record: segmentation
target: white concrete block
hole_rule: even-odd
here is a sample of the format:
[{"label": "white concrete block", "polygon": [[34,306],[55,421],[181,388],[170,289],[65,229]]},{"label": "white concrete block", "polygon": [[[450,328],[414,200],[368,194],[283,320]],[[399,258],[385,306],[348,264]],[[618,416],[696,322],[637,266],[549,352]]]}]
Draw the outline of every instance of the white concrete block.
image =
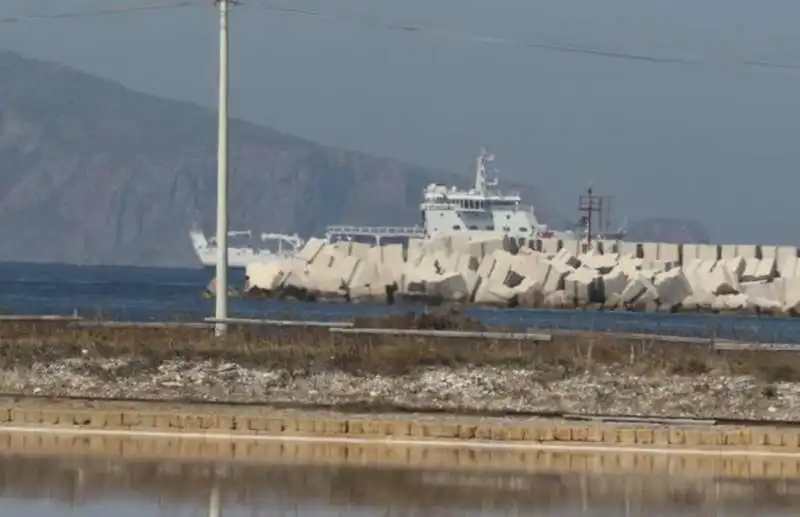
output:
[{"label": "white concrete block", "polygon": [[744,258],[737,256],[732,257],[734,258],[723,259],[719,262],[724,263],[735,279],[740,279],[744,271],[746,266],[746,262]]},{"label": "white concrete block", "polygon": [[740,276],[740,282],[749,282],[756,281],[756,276],[757,276],[761,260],[753,258],[745,259],[745,265],[742,272]]},{"label": "white concrete block", "polygon": [[559,261],[555,260],[549,262],[538,270],[532,277],[541,283],[543,292],[547,295],[552,292],[564,290],[564,284],[566,276],[574,270],[570,266],[566,265]]},{"label": "white concrete block", "polygon": [[594,251],[584,254],[578,257],[580,263],[596,270],[601,274],[609,273],[617,264],[619,257],[617,254],[612,253],[604,254],[600,254]]},{"label": "white concrete block", "polygon": [[716,261],[710,260],[694,259],[682,269],[686,278],[690,285],[691,289],[694,294],[711,294],[705,280],[710,275],[712,270],[716,265]]},{"label": "white concrete block", "polygon": [[625,289],[629,282],[630,278],[621,268],[617,267],[610,272],[601,277],[602,290],[604,299],[608,300],[613,296],[619,297]]},{"label": "white concrete block", "polygon": [[736,256],[741,257],[745,259],[753,259],[758,257],[758,250],[759,246],[755,245],[743,245],[741,244],[736,246]]},{"label": "white concrete block", "polygon": [[715,295],[705,292],[699,291],[695,291],[690,295],[681,303],[681,307],[687,310],[706,310],[711,308],[717,298]]},{"label": "white concrete block", "polygon": [[496,250],[491,254],[495,259],[495,266],[489,276],[492,281],[498,283],[506,283],[510,272],[511,272],[514,265],[518,262],[517,257],[503,250]]},{"label": "white concrete block", "polygon": [[323,247],[312,261],[309,261],[309,265],[312,265],[325,268],[328,267],[338,258],[349,256],[349,242],[343,247],[338,242],[331,245],[327,245]]},{"label": "white concrete block", "polygon": [[628,305],[651,302],[655,302],[658,298],[658,293],[653,285],[647,278],[638,275],[631,278],[627,286],[620,295],[622,303]]},{"label": "white concrete block", "polygon": [[747,259],[745,268],[740,278],[741,281],[750,282],[765,282],[775,278],[778,272],[776,261],[774,257],[762,259]]},{"label": "white concrete block", "polygon": [[715,261],[718,260],[718,246],[709,244],[698,244],[697,247],[697,258],[704,260],[711,260]]},{"label": "white concrete block", "polygon": [[549,308],[563,308],[572,307],[573,303],[572,301],[565,291],[555,291],[545,294],[544,299],[542,305]]},{"label": "white concrete block", "polygon": [[643,259],[651,261],[659,259],[659,243],[649,243],[642,243],[643,253]]},{"label": "white concrete block", "polygon": [[737,256],[737,245],[720,245],[720,260],[732,259]]},{"label": "white concrete block", "polygon": [[542,240],[542,253],[556,254],[559,250],[559,246],[558,239],[554,238],[546,238]]},{"label": "white concrete block", "polygon": [[381,265],[377,263],[364,260],[359,262],[350,280],[347,284],[348,288],[353,289],[359,287],[386,287],[384,286],[379,286],[380,281],[382,276],[380,271]]},{"label": "white concrete block", "polygon": [[798,258],[798,251],[797,247],[791,246],[780,246],[776,248],[776,258],[778,262],[779,262],[788,258]]},{"label": "white concrete block", "polygon": [[420,239],[410,239],[408,245],[406,252],[406,259],[405,263],[410,266],[413,267],[417,265],[425,254],[424,240]]},{"label": "white concrete block", "polygon": [[544,294],[542,290],[542,286],[538,281],[531,278],[525,278],[520,284],[512,289],[518,300],[518,304],[523,307],[538,307],[544,302]]},{"label": "white concrete block", "polygon": [[460,273],[452,272],[436,276],[435,280],[431,280],[427,289],[429,294],[441,296],[443,299],[453,301],[461,301],[468,300],[471,294],[470,289],[464,277]]},{"label": "white concrete block", "polygon": [[488,256],[483,257],[478,268],[477,273],[481,278],[489,278],[492,274],[495,268],[497,261],[493,254]]},{"label": "white concrete block", "polygon": [[738,280],[733,275],[725,261],[719,261],[708,274],[703,274],[702,280],[704,287],[704,291],[718,296],[732,294],[738,294],[739,285]]},{"label": "white concrete block", "polygon": [[374,247],[369,244],[358,242],[352,242],[350,248],[350,255],[358,258],[363,260],[368,258],[369,252]]},{"label": "white concrete block", "polygon": [[659,302],[663,305],[671,307],[679,306],[692,292],[691,287],[683,272],[679,269],[674,269],[657,274],[653,284],[657,292]]},{"label": "white concrete block", "polygon": [[784,291],[785,287],[782,280],[777,281],[760,281],[742,282],[740,285],[740,291],[752,300],[755,299],[766,299],[774,301],[781,304],[785,302],[785,295]]},{"label": "white concrete block", "polygon": [[553,260],[554,262],[557,261],[569,267],[574,269],[580,267],[581,263],[575,254],[563,247],[555,256]]},{"label": "white concrete block", "polygon": [[642,259],[635,258],[628,256],[620,256],[618,263],[618,267],[630,277],[634,276],[639,272],[641,268],[643,263]]},{"label": "white concrete block", "polygon": [[351,248],[352,242],[350,241],[343,240],[330,244],[326,244],[325,251],[330,252],[333,256],[340,255],[349,256]]},{"label": "white concrete block", "polygon": [[787,312],[800,312],[800,278],[795,277],[781,279],[784,290],[784,310]]},{"label": "white concrete block", "polygon": [[710,307],[715,310],[725,310],[729,311],[746,310],[754,307],[746,295],[740,293],[736,294],[726,294],[718,295]]},{"label": "white concrete block", "polygon": [[354,256],[347,256],[343,257],[337,257],[331,264],[328,269],[327,274],[340,279],[340,284],[349,285],[354,275],[360,264],[361,260]]},{"label": "white concrete block", "polygon": [[693,260],[699,259],[698,252],[698,245],[690,243],[682,244],[682,261],[684,265]]},{"label": "white concrete block", "polygon": [[629,242],[621,242],[619,247],[620,249],[619,253],[624,256],[633,257],[637,257],[637,243]]},{"label": "white concrete block", "polygon": [[788,278],[799,276],[798,265],[797,249],[793,247],[779,247],[777,250],[776,259],[778,272],[781,277]]},{"label": "white concrete block", "polygon": [[778,247],[773,245],[760,245],[761,253],[762,258],[777,258]]},{"label": "white concrete block", "polygon": [[246,289],[256,288],[268,291],[274,291],[280,284],[288,265],[286,261],[276,259],[263,262],[250,263],[246,265],[245,272],[247,279]]},{"label": "white concrete block", "polygon": [[765,298],[761,298],[757,297],[754,298],[748,297],[749,305],[753,306],[759,310],[764,311],[779,311],[783,309],[783,305],[781,302]]},{"label": "white concrete block", "polygon": [[403,248],[402,244],[391,244],[372,249],[380,250],[380,259],[382,263],[398,267],[402,265],[405,261],[403,255]]},{"label": "white concrete block", "polygon": [[597,298],[598,281],[600,276],[597,271],[591,268],[581,267],[569,273],[564,280],[564,290],[568,296],[574,299],[577,304],[585,304],[591,301],[598,301]]},{"label": "white concrete block", "polygon": [[311,291],[317,292],[323,295],[337,295],[342,293],[343,287],[346,287],[346,283],[343,279],[339,272],[327,267],[323,267],[313,264],[309,266],[304,283],[307,289]]},{"label": "white concrete block", "polygon": [[483,278],[479,283],[474,296],[474,302],[478,304],[482,304],[500,306],[506,307],[515,294],[513,289],[506,286],[501,283],[496,283],[489,279]]},{"label": "white concrete block", "polygon": [[671,243],[659,243],[658,256],[658,260],[659,260],[671,263],[680,263],[680,245]]},{"label": "white concrete block", "polygon": [[[488,238],[481,241],[482,249],[483,256],[491,254],[497,251],[504,251],[508,249],[508,240],[504,238],[500,237],[491,237],[493,238]],[[477,256],[472,254],[470,255]]]},{"label": "white concrete block", "polygon": [[320,251],[326,246],[326,240],[319,238],[311,238],[306,242],[301,250],[294,255],[294,257],[307,263],[312,262]]}]

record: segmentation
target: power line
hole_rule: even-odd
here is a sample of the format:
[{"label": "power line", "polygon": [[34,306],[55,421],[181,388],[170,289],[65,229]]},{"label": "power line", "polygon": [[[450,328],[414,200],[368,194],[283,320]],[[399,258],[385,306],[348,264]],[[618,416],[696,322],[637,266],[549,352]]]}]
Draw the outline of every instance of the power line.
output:
[{"label": "power line", "polygon": [[[400,32],[432,35],[465,41],[561,53],[565,53],[656,64],[687,66],[738,66],[757,69],[794,70],[800,69],[800,62],[783,62],[738,58],[726,60],[715,60],[659,55],[608,49],[586,45],[563,44],[537,41],[525,41],[475,34],[448,27],[416,23],[402,23],[375,21],[311,9],[276,5],[259,0],[251,0],[257,3],[248,4],[263,10],[282,14],[323,19]],[[55,20],[109,16],[169,10],[203,5],[207,2],[199,0],[181,0],[170,2],[140,6],[103,8],[69,12],[29,14],[6,17],[0,17],[0,23],[16,23],[30,21]]]},{"label": "power line", "polygon": [[553,52],[579,54],[591,56],[652,63],[657,64],[669,64],[685,66],[699,66],[730,65],[764,69],[800,69],[800,63],[767,61],[737,58],[726,61],[679,57],[675,57],[605,49],[586,45],[573,45],[542,42],[520,41],[506,38],[478,35],[446,27],[412,23],[398,23],[370,21],[353,17],[310,9],[288,7],[265,3],[252,4],[264,10],[283,14],[317,18],[410,33],[425,33],[467,41],[490,44],[532,49]]},{"label": "power line", "polygon": [[171,9],[184,8],[201,4],[198,0],[184,0],[172,2],[142,6],[120,7],[115,7],[56,13],[35,13],[16,16],[4,17],[0,17],[0,23],[16,23],[29,21],[52,20],[62,20],[67,19],[109,16],[147,12],[162,11]]}]

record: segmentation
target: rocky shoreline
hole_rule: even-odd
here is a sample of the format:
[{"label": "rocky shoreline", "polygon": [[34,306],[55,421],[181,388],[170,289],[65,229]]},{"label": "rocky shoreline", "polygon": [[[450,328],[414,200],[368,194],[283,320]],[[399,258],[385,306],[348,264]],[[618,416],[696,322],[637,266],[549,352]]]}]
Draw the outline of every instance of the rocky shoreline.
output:
[{"label": "rocky shoreline", "polygon": [[355,406],[365,409],[394,407],[412,410],[602,413],[612,414],[786,420],[800,419],[800,355],[792,352],[736,351],[720,352],[701,345],[660,342],[655,339],[622,340],[597,334],[555,335],[552,342],[499,342],[364,336],[332,336],[321,331],[293,330],[263,333],[235,332],[225,341],[211,339],[205,329],[10,329],[3,326],[0,330],[0,392],[11,394],[252,402],[271,404]]}]

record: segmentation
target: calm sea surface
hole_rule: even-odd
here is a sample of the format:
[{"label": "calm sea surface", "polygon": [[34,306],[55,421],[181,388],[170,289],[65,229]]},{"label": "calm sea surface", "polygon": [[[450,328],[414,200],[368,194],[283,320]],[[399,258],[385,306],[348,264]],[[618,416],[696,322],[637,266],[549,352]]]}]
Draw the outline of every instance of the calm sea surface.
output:
[{"label": "calm sea surface", "polygon": [[[213,300],[202,299],[201,293],[213,276],[211,269],[168,269],[117,267],[86,267],[55,265],[0,264],[0,310],[10,313],[27,314],[71,314],[77,310],[83,317],[100,316],[107,319],[139,321],[172,319],[197,320],[213,315]],[[608,312],[558,311],[511,309],[473,309],[464,312],[489,323],[521,329],[552,329],[603,330],[723,338],[763,342],[800,343],[800,319],[745,316],[683,314],[679,315]],[[335,320],[350,319],[357,315],[375,315],[420,310],[424,307],[406,305],[386,306],[369,304],[315,303],[231,300],[231,315],[291,319]],[[245,276],[241,270],[231,273],[231,285],[241,285]]]}]

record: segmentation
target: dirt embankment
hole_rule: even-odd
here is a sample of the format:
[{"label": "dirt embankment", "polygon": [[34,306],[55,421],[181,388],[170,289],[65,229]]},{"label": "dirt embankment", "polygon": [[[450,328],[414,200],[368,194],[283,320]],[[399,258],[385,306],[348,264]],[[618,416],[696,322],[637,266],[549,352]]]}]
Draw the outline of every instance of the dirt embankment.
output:
[{"label": "dirt embankment", "polygon": [[[0,392],[25,394],[190,399],[350,406],[366,410],[374,408],[438,409],[456,411],[549,411],[708,417],[800,419],[800,353],[751,351],[719,352],[701,345],[660,342],[655,339],[622,340],[595,334],[556,335],[551,343],[380,336],[333,335],[322,329],[234,329],[225,340],[214,340],[207,329],[174,328],[78,329],[63,326],[0,323]],[[405,316],[384,320],[357,321],[355,326],[482,330],[481,324],[455,316]]]}]

